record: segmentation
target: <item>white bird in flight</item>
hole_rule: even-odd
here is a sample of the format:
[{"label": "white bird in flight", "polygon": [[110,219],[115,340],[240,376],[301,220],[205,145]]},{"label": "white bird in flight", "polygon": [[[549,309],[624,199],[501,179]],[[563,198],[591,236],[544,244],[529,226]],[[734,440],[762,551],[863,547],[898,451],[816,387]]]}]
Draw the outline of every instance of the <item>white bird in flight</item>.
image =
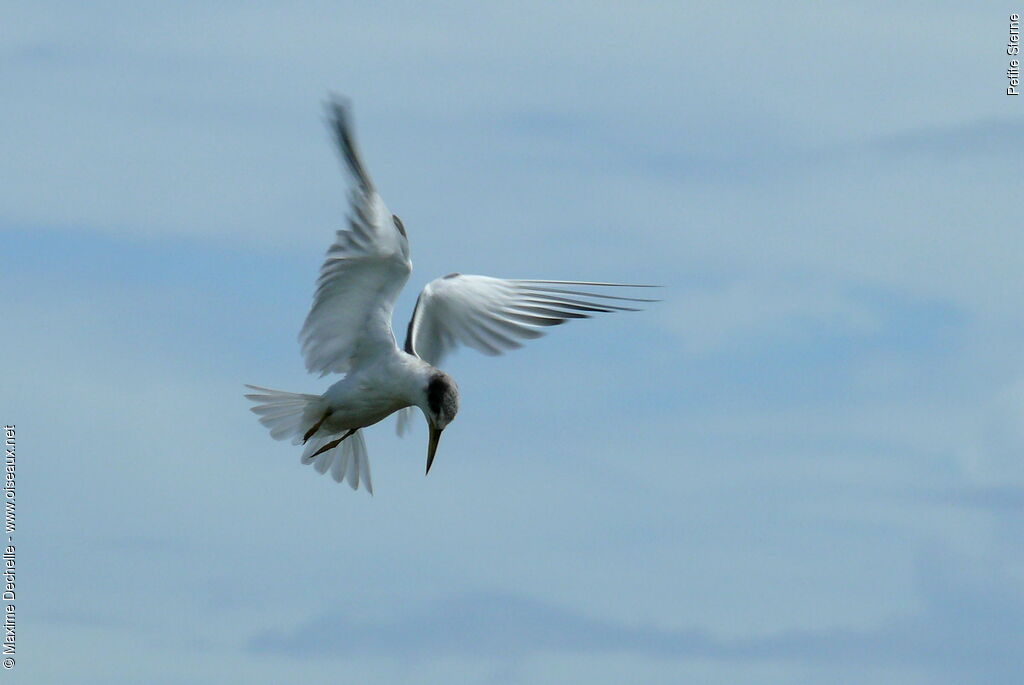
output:
[{"label": "white bird in flight", "polygon": [[301,346],[308,372],[346,374],[322,395],[298,394],[248,385],[254,392],[245,396],[257,404],[252,408],[273,438],[306,445],[300,461],[357,489],[361,482],[372,495],[372,483],[363,429],[398,411],[398,435],[403,435],[414,406],[422,410],[429,428],[426,473],[431,469],[441,433],[455,417],[459,406],[459,391],[453,379],[438,368],[445,356],[461,343],[491,356],[522,346],[518,340],[543,336],[542,329],[602,312],[633,311],[637,308],[611,302],[651,302],[655,300],[609,295],[594,289],[644,286],[617,283],[508,279],[453,273],[430,282],[420,293],[408,325],[404,349],[398,348],[391,324],[395,299],[409,278],[412,269],[407,232],[400,219],[387,209],[369,176],[356,147],[347,104],[336,99],[328,104],[329,122],[353,182],[348,229],[338,231],[321,268],[313,303],[300,333]]}]

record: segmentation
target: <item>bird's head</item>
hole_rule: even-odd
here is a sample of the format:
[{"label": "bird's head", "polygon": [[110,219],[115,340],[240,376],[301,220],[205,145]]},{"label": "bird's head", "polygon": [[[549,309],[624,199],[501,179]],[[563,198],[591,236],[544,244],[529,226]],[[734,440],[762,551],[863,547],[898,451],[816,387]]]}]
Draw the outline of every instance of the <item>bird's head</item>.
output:
[{"label": "bird's head", "polygon": [[420,406],[427,420],[429,431],[429,439],[426,472],[429,472],[435,456],[441,433],[456,416],[459,406],[459,395],[458,388],[453,379],[445,373],[435,369],[427,378],[427,383],[423,390],[424,395]]}]

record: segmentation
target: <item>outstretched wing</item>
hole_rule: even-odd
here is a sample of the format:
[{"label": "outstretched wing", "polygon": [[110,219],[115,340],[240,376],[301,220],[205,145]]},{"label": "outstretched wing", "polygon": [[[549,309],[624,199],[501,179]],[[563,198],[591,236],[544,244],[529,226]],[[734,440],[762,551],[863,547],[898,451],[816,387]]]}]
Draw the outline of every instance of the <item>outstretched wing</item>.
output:
[{"label": "outstretched wing", "polygon": [[614,288],[645,288],[649,286],[612,283],[503,279],[474,275],[452,274],[428,283],[420,295],[408,327],[405,348],[406,352],[417,355],[432,365],[438,366],[447,354],[460,343],[492,356],[521,346],[520,340],[537,338],[543,335],[543,328],[561,324],[571,319],[589,318],[596,313],[638,310],[615,302],[645,303],[656,300],[608,295],[607,290]]},{"label": "outstretched wing", "polygon": [[321,268],[313,303],[299,336],[307,370],[322,375],[346,372],[358,357],[371,357],[386,346],[395,346],[391,325],[394,301],[408,279],[411,269],[408,240],[400,220],[387,209],[367,173],[355,144],[348,107],[342,100],[334,99],[328,106],[329,122],[354,183],[350,197],[350,211],[347,229],[338,231]]}]

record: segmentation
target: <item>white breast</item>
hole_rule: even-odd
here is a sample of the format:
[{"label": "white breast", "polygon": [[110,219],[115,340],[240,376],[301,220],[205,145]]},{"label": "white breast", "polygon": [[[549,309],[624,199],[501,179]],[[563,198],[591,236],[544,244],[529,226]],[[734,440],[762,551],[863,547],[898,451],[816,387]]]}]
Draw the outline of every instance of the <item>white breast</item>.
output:
[{"label": "white breast", "polygon": [[323,394],[332,413],[326,424],[333,432],[368,426],[378,422],[398,410],[416,403],[424,385],[423,370],[418,367],[428,365],[396,349],[393,354],[384,355],[373,362],[351,370],[347,376],[333,385]]}]

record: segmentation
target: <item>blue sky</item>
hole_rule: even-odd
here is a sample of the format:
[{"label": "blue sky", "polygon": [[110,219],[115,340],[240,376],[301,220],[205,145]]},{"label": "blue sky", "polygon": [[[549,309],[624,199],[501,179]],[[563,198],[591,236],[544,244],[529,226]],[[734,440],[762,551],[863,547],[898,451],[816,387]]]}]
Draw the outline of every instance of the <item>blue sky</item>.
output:
[{"label": "blue sky", "polygon": [[[1024,104],[1004,95],[1010,8],[997,3],[707,3],[347,4],[343,3],[40,3],[6,9],[4,25],[0,228],[4,316],[2,421],[18,424],[19,682],[474,683],[1016,683],[1024,651],[1024,325],[1020,202]],[[395,316],[402,328],[421,285],[443,273],[663,283],[662,302],[643,312],[574,323],[498,361],[463,350],[446,366],[462,387],[462,406],[428,479],[422,474],[426,429],[399,440],[390,419],[367,433],[376,494],[355,493],[299,465],[295,448],[271,441],[241,398],[244,382],[317,393],[329,382],[305,375],[296,340],[322,255],[345,213],[345,182],[322,120],[321,104],[331,90],[351,96],[366,161],[388,204],[408,227],[415,270]]]}]

